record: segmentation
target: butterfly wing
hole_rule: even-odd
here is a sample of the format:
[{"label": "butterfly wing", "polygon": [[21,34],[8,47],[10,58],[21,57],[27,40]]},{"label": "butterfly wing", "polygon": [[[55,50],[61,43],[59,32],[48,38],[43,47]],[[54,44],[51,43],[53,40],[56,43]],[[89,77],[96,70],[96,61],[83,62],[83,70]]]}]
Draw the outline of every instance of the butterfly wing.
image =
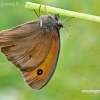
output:
[{"label": "butterfly wing", "polygon": [[60,41],[59,32],[58,34],[57,30],[54,30],[49,34],[53,36],[53,38],[52,36],[53,40],[51,48],[44,62],[40,65],[34,70],[30,71],[31,72],[22,71],[23,76],[24,76],[26,81],[29,85],[31,87],[34,89],[38,89],[36,90],[40,89],[46,85],[50,79],[53,74],[55,70],[59,54],[60,48]]},{"label": "butterfly wing", "polygon": [[48,34],[44,34],[46,33],[44,29],[43,29],[39,26],[39,22],[37,21],[33,22],[32,22],[21,25],[6,31],[2,31],[0,34],[0,44],[1,50],[12,63],[20,69],[27,71],[29,71],[36,68],[37,67],[46,59],[48,53],[49,53],[53,40],[53,39],[51,35],[47,33]]},{"label": "butterfly wing", "polygon": [[59,38],[59,34],[57,30],[56,29],[52,31],[48,32],[46,32],[46,30],[40,27],[39,22],[40,21],[36,21],[28,23],[16,27],[6,31],[2,31],[0,34],[0,43],[1,51],[5,54],[9,61],[11,61],[14,65],[18,67],[22,73],[27,83],[34,89],[39,89],[43,87],[50,79],[55,69],[57,60],[58,58],[60,45],[59,43],[60,39]]}]

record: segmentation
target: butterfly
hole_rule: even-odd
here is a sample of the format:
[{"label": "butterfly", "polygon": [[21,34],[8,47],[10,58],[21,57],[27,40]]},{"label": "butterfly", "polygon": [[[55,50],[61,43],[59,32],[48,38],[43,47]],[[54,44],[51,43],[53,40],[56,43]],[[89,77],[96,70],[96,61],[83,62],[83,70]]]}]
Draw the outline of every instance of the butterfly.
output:
[{"label": "butterfly", "polygon": [[4,53],[8,60],[9,61],[10,61],[20,70],[22,74],[25,79],[26,83],[32,88],[38,90],[45,86],[48,83],[52,76],[56,68],[57,63],[59,55],[60,49],[60,35],[59,31],[63,26],[63,25],[62,21],[58,20],[60,19],[59,14],[56,14],[54,17],[49,14],[45,15],[43,15],[39,16],[39,19],[29,22],[25,23],[10,29],[1,31],[0,34],[0,44],[1,52]]}]

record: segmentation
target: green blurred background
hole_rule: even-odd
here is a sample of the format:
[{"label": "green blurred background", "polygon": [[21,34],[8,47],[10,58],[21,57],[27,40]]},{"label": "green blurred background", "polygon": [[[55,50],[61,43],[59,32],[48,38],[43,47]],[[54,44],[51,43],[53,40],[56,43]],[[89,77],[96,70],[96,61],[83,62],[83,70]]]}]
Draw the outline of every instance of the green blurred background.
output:
[{"label": "green blurred background", "polygon": [[[38,91],[36,91],[32,89],[25,83],[23,78],[21,74],[17,68],[10,62],[8,62],[5,56],[1,53],[0,54],[0,100],[100,100],[100,93],[96,94],[92,93],[82,93],[82,90],[100,90],[100,52],[99,54],[100,46],[100,23],[93,22],[79,19],[75,18],[68,20],[64,23],[67,28],[71,34],[72,35],[71,39],[68,35],[67,32],[64,28],[60,30],[61,40],[61,50],[58,63],[57,68],[50,82],[42,89]],[[17,25],[36,19],[37,17],[33,11],[24,7],[26,3],[26,1],[47,5],[61,8],[78,12],[86,13],[100,16],[100,0],[0,0],[0,31],[3,30],[8,29]],[[17,6],[2,6],[2,3],[12,3],[16,4],[17,1]],[[61,20],[63,20],[67,17],[61,16]],[[46,12],[41,12],[41,14],[46,14]],[[72,25],[69,27],[66,26]],[[59,12],[55,12],[55,14],[57,13]]]}]

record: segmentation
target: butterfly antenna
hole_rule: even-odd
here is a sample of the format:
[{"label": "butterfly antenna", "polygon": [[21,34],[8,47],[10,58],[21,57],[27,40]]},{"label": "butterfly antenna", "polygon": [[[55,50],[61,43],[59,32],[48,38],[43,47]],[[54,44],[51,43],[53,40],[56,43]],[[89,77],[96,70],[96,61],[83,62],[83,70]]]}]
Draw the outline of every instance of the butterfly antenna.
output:
[{"label": "butterfly antenna", "polygon": [[[64,24],[65,21],[72,18],[76,18],[74,17],[70,17],[65,19],[61,22]],[[66,27],[64,25],[62,26],[66,29],[70,37],[71,37],[71,35]],[[68,28],[70,26],[69,24]]]},{"label": "butterfly antenna", "polygon": [[52,17],[48,12],[46,8],[46,7],[45,5],[45,10],[48,15]]},{"label": "butterfly antenna", "polygon": [[65,19],[64,18],[63,23],[67,20],[72,18],[76,18],[74,17],[70,17]]},{"label": "butterfly antenna", "polygon": [[67,28],[63,25],[63,26],[67,31],[69,36],[71,37],[71,35]]}]

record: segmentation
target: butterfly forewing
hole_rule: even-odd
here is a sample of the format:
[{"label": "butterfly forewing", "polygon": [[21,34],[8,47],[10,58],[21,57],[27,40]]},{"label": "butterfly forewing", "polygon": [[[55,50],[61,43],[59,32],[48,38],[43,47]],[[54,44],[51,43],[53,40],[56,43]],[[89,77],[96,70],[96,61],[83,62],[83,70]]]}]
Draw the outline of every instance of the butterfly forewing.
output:
[{"label": "butterfly forewing", "polygon": [[[22,71],[23,76],[24,76],[26,81],[30,86],[31,87],[34,89],[39,89],[46,85],[46,84],[50,79],[55,70],[56,66],[56,63],[58,59],[59,53],[59,49],[57,49],[61,47],[59,47],[60,45],[59,41],[60,42],[59,36],[59,32],[58,34],[56,30],[53,31],[49,34],[52,36],[53,40],[53,42],[50,50],[44,62],[34,70],[30,71],[31,72]],[[40,75],[38,72],[40,69]]]}]

